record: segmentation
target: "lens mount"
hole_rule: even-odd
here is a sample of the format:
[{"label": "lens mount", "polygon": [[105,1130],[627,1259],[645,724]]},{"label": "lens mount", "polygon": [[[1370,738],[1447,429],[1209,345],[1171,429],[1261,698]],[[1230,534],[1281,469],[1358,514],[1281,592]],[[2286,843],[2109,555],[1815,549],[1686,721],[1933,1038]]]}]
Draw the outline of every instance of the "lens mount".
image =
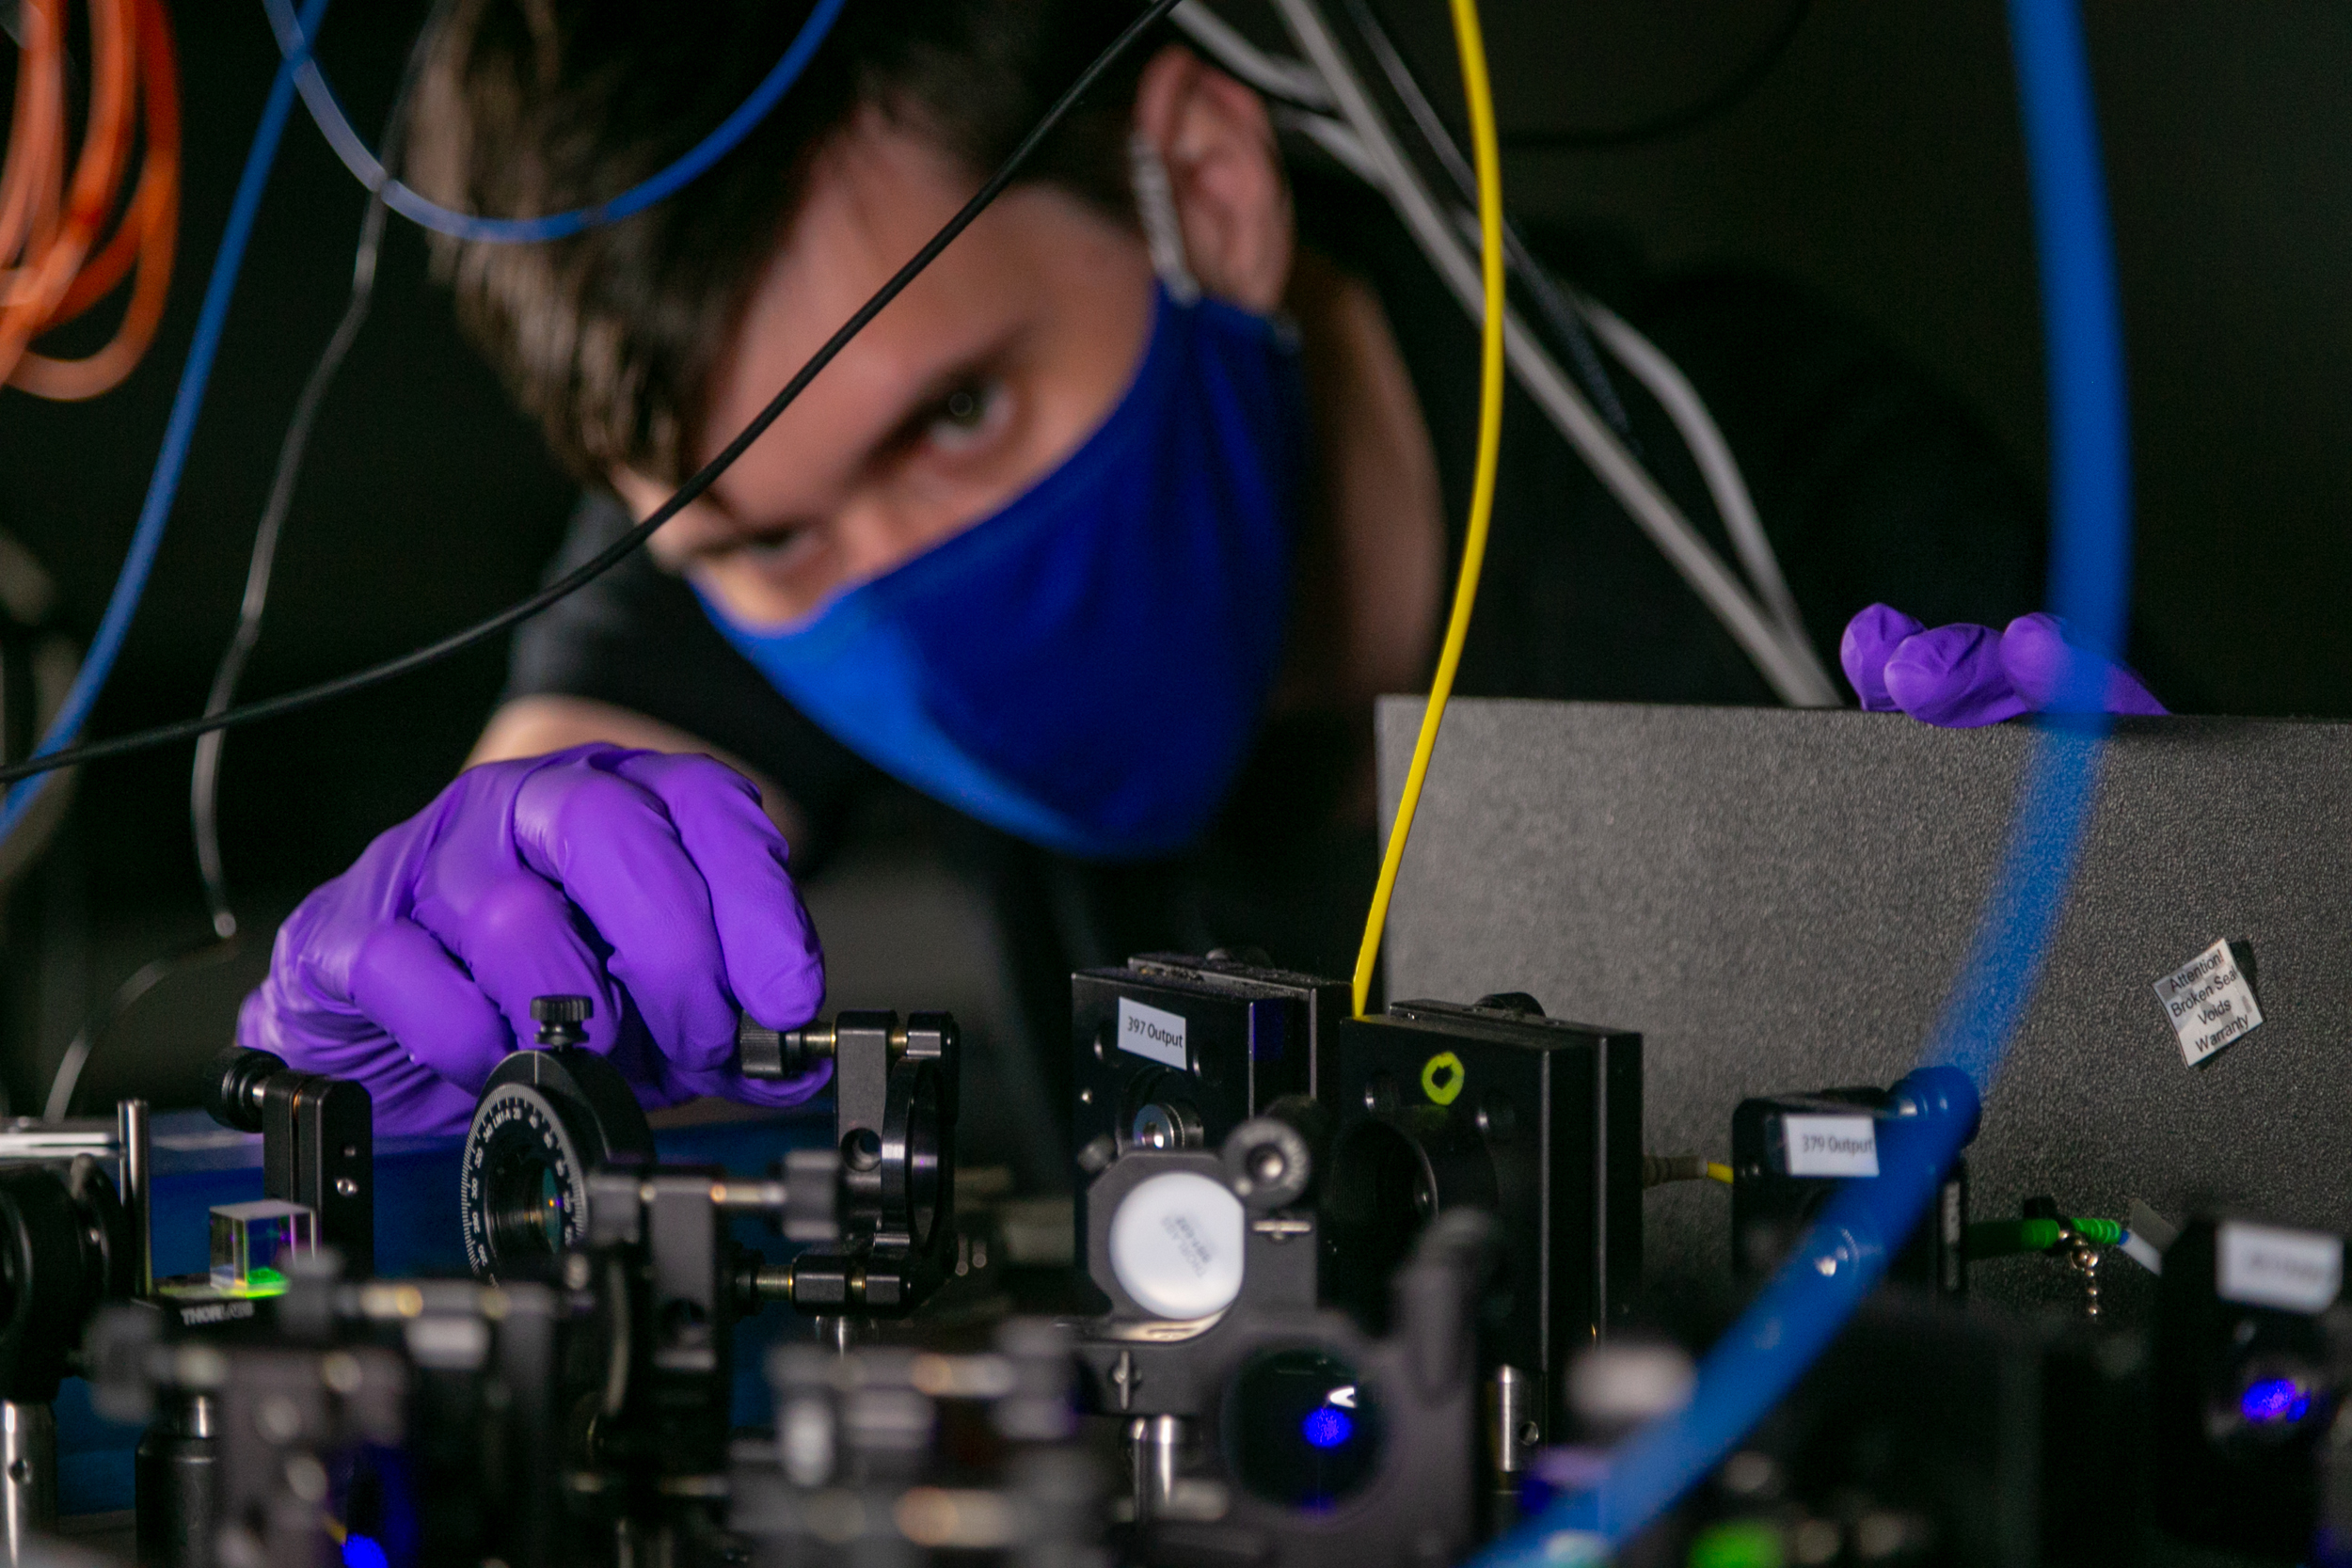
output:
[{"label": "lens mount", "polygon": [[616,1160],[648,1161],[653,1153],[650,1130],[625,1080],[606,1059],[577,1047],[516,1051],[494,1072],[479,1102],[469,1132],[461,1165],[461,1215],[469,1264],[477,1275],[494,1279],[531,1275],[584,1240],[589,1223],[588,1178],[596,1167]]}]

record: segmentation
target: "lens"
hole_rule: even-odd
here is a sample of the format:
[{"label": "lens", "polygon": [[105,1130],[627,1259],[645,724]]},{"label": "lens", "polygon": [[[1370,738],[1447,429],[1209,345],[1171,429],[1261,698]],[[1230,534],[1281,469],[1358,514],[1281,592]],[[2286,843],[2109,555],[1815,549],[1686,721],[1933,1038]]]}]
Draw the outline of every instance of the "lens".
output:
[{"label": "lens", "polygon": [[542,1244],[549,1254],[560,1250],[563,1245],[565,1207],[562,1191],[552,1168],[543,1165],[540,1169],[540,1192],[537,1208]]},{"label": "lens", "polygon": [[1247,1361],[1229,1390],[1223,1412],[1223,1437],[1231,1472],[1254,1495],[1284,1506],[1314,1513],[1330,1509],[1365,1487],[1377,1472],[1384,1445],[1382,1413],[1371,1391],[1345,1360],[1319,1348],[1262,1352]]},{"label": "lens", "polygon": [[489,1184],[492,1245],[501,1257],[552,1256],[564,1250],[568,1204],[559,1174],[548,1161],[533,1151],[518,1151],[497,1166]]}]

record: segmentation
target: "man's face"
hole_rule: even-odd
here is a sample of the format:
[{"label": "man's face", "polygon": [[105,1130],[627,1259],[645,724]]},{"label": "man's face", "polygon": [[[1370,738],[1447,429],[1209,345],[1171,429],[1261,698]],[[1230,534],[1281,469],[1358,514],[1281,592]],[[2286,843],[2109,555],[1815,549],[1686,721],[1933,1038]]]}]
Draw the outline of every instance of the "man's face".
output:
[{"label": "man's face", "polygon": [[[1006,193],[867,326],[711,490],[653,536],[656,559],[684,573],[741,624],[775,625],[805,617],[841,589],[881,576],[996,511],[1064,460],[1105,418],[1129,384],[1152,325],[1152,269],[1142,239],[1064,190],[1032,183]],[[721,362],[704,426],[688,455],[698,466],[749,421],[832,333],[968,199],[975,179],[922,137],[867,115],[818,158],[787,236],[755,285],[730,355]],[[666,486],[623,472],[615,486],[640,517],[666,499]]]}]

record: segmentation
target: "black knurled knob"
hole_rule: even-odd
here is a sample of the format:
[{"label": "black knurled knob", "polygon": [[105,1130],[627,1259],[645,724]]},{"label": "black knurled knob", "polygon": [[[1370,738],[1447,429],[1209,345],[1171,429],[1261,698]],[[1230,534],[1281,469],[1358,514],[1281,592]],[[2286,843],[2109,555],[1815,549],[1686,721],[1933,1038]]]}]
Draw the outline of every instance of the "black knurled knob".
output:
[{"label": "black knurled knob", "polygon": [[778,1080],[787,1076],[787,1032],[768,1029],[745,1015],[738,1022],[737,1041],[739,1069],[746,1078],[760,1080]]},{"label": "black knurled knob", "polygon": [[532,999],[530,1014],[539,1026],[536,1044],[542,1047],[574,1046],[585,1043],[586,1036],[581,1026],[594,1013],[593,998],[582,995],[544,995]]},{"label": "black knurled knob", "polygon": [[739,1018],[737,1033],[738,1068],[746,1078],[768,1081],[788,1079],[809,1072],[834,1052],[834,1027],[820,1019],[797,1029],[772,1030],[759,1024],[747,1014]]},{"label": "black knurled knob", "polygon": [[269,1076],[288,1070],[285,1061],[272,1053],[231,1046],[215,1057],[207,1069],[202,1085],[203,1107],[219,1125],[254,1133],[262,1131],[262,1084]]}]

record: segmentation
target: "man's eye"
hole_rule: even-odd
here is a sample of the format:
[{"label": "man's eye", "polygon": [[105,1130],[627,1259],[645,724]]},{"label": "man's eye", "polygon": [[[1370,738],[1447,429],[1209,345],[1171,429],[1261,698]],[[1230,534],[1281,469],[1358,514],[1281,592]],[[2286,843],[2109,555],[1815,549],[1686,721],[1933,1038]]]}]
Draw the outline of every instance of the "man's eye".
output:
[{"label": "man's eye", "polygon": [[734,545],[733,553],[755,562],[771,562],[788,556],[804,544],[805,529],[790,529],[778,531],[746,537]]},{"label": "man's eye", "polygon": [[1008,400],[1001,384],[991,381],[958,387],[941,399],[923,435],[932,447],[951,453],[968,450],[992,436],[1000,425]]}]

